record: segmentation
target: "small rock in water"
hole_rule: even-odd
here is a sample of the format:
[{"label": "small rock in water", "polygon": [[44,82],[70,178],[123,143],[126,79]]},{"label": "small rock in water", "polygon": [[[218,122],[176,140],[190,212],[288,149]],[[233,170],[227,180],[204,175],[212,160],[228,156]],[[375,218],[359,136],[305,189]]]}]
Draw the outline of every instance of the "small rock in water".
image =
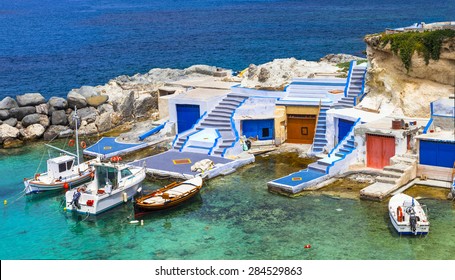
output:
[{"label": "small rock in water", "polygon": [[340,212],[344,210],[339,208],[337,209],[335,210],[339,212]]}]

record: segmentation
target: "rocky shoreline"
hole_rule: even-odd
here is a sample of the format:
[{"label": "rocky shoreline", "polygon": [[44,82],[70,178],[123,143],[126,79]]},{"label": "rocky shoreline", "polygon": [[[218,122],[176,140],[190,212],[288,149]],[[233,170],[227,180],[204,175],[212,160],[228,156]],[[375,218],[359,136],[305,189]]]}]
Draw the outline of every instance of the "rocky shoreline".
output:
[{"label": "rocky shoreline", "polygon": [[[155,68],[144,74],[138,74],[131,76],[124,75],[114,78],[104,85],[94,86],[85,86],[69,91],[66,98],[58,97],[51,97],[48,101],[41,93],[27,93],[14,97],[6,97],[0,101],[0,145],[4,148],[11,148],[20,147],[27,142],[41,139],[49,141],[55,138],[63,138],[73,135],[74,131],[73,110],[76,106],[81,120],[79,135],[96,135],[107,132],[124,123],[148,119],[159,119],[158,106],[159,88],[169,83],[185,79],[212,76],[219,71],[218,67],[203,65],[194,65],[185,69],[165,69]],[[251,64],[245,72],[240,83],[246,87],[260,89],[280,89],[294,77],[309,77],[319,72],[336,72],[341,70],[336,64],[360,58],[349,55],[340,54],[336,55],[331,54],[323,58],[318,62],[299,60],[294,58],[280,59],[258,66]],[[236,77],[229,75],[223,79],[229,81]]]}]

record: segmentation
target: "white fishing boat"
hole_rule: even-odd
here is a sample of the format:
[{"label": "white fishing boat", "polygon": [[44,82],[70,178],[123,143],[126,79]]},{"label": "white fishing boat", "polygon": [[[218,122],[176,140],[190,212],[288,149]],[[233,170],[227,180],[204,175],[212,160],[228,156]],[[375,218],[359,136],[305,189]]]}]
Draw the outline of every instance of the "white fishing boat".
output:
[{"label": "white fishing boat", "polygon": [[106,211],[130,200],[136,193],[142,182],[145,178],[145,168],[129,166],[124,164],[108,162],[110,163],[94,163],[93,166],[95,170],[94,179],[90,182],[85,184],[78,188],[67,191],[65,197],[67,210],[89,215],[96,215]]},{"label": "white fishing boat", "polygon": [[[92,163],[101,161],[97,158],[86,162],[80,163],[79,155],[78,122],[78,118],[76,108],[73,118],[75,121],[75,128],[76,141],[70,139],[69,146],[76,144],[76,154],[67,151],[48,144],[44,144],[48,147],[56,150],[64,154],[54,158],[47,159],[47,172],[35,174],[33,178],[24,178],[25,192],[27,194],[62,189],[69,189],[89,181],[93,176],[93,170],[90,166]],[[82,146],[86,145],[82,142]]]},{"label": "white fishing boat", "polygon": [[400,193],[395,195],[390,199],[389,204],[389,214],[392,224],[399,234],[420,235],[428,234],[430,224],[427,216],[424,210],[425,207],[412,197],[405,194]]}]

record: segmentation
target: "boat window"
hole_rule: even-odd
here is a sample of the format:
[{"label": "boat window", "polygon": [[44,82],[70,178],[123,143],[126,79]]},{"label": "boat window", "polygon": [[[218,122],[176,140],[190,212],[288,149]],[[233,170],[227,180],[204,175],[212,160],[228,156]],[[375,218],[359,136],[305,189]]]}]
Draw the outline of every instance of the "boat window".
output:
[{"label": "boat window", "polygon": [[67,170],[66,167],[66,163],[62,163],[60,164],[59,165],[59,172],[63,172]]},{"label": "boat window", "polygon": [[103,166],[97,166],[96,169],[97,176],[98,180],[98,184],[100,188],[101,188],[105,186],[107,182],[111,183],[113,187],[114,190],[117,185],[117,169],[111,167]]},{"label": "boat window", "polygon": [[133,174],[132,173],[129,169],[126,168],[126,169],[121,170],[121,178],[124,178]]},{"label": "boat window", "polygon": [[74,161],[72,159],[70,162],[69,160],[66,164],[67,166],[67,170],[70,170],[72,168],[73,164]]}]

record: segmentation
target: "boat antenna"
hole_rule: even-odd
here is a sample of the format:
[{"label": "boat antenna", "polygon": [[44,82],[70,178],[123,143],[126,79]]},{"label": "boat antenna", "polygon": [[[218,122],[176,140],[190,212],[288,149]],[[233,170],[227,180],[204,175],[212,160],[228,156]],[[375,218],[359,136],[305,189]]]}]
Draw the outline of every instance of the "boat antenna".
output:
[{"label": "boat antenna", "polygon": [[[75,105],[74,116],[73,114],[73,119],[75,122],[75,126],[76,144],[76,151],[77,157],[76,155],[78,167],[79,170],[80,161],[79,156],[79,149],[78,132],[78,124],[79,116],[77,114],[77,108]],[[80,173],[80,170],[79,171]]]}]

